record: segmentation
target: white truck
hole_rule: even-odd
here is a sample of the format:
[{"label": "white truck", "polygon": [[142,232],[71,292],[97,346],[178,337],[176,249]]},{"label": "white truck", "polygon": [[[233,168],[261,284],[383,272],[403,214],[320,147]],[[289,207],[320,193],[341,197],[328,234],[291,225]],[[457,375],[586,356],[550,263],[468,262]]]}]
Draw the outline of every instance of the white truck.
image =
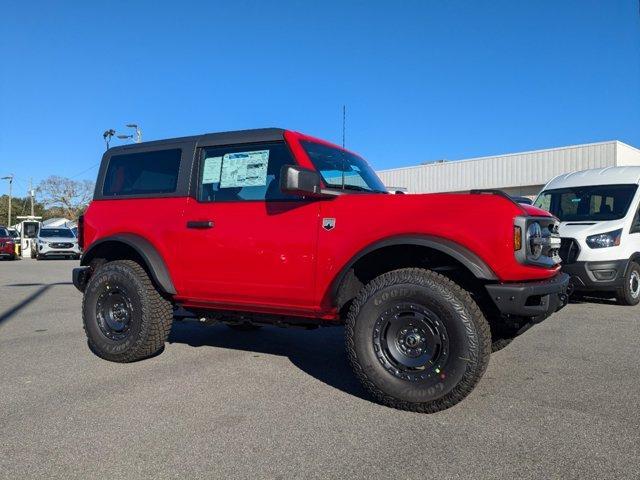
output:
[{"label": "white truck", "polygon": [[560,256],[563,262],[562,270],[571,276],[570,288],[596,296],[615,296],[619,303],[625,305],[637,305],[640,301],[640,188],[640,167],[632,166],[585,170],[559,176],[550,181],[538,196],[534,205],[549,211],[561,220],[559,230],[561,241]]}]

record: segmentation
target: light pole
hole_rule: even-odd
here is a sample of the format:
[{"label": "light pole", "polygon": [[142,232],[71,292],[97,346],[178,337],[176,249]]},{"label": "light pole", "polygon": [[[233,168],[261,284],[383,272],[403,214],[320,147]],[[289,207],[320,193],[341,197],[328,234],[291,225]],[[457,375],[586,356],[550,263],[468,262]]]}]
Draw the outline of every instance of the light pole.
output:
[{"label": "light pole", "polygon": [[126,135],[122,134],[121,135],[117,135],[117,138],[124,140],[127,139],[131,139],[136,143],[141,143],[142,141],[142,131],[140,127],[136,124],[127,124],[126,127],[130,128],[135,129],[135,134]]},{"label": "light pole", "polygon": [[12,184],[14,177],[13,173],[9,175],[1,178],[3,180],[8,180],[9,182],[9,192],[8,213],[8,218],[7,227],[11,227],[11,219],[12,197]]}]

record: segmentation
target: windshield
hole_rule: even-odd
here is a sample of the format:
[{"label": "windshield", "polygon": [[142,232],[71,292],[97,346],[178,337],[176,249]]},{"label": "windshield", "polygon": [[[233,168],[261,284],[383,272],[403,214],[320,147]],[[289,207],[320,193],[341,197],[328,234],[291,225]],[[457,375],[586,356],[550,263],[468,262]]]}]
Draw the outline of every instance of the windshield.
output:
[{"label": "windshield", "polygon": [[364,159],[356,155],[341,149],[309,141],[300,142],[328,188],[334,188],[381,193],[388,193],[384,185]]},{"label": "windshield", "polygon": [[4,228],[0,228],[0,237],[7,237],[9,236],[9,232]]},{"label": "windshield", "polygon": [[17,230],[13,229],[9,229],[8,232],[11,237],[15,238],[19,238],[20,235],[19,234]]},{"label": "windshield", "polygon": [[41,229],[39,236],[45,238],[52,237],[74,238],[73,232],[69,229],[64,228],[60,229],[49,228],[47,229]]},{"label": "windshield", "polygon": [[637,185],[599,185],[595,186],[583,186],[543,191],[536,200],[534,205],[550,212],[562,221],[600,221],[617,220],[623,218],[626,214],[637,188]]}]

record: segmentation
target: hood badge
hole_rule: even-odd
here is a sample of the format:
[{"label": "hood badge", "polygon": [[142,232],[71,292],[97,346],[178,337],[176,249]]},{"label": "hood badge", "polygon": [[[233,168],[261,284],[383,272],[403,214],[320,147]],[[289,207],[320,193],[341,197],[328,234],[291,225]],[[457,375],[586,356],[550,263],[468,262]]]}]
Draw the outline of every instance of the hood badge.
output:
[{"label": "hood badge", "polygon": [[323,218],[322,222],[322,226],[325,230],[329,231],[334,229],[335,227],[336,219],[334,218]]}]

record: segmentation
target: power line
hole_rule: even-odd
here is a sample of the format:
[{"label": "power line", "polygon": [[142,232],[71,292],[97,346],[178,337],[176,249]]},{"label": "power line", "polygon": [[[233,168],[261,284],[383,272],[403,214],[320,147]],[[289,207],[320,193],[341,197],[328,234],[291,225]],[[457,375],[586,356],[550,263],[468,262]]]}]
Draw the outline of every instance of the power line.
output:
[{"label": "power line", "polygon": [[68,178],[72,179],[77,177],[92,170],[98,166],[99,166],[101,162],[98,162],[96,163],[90,167],[72,176],[68,177]]}]

